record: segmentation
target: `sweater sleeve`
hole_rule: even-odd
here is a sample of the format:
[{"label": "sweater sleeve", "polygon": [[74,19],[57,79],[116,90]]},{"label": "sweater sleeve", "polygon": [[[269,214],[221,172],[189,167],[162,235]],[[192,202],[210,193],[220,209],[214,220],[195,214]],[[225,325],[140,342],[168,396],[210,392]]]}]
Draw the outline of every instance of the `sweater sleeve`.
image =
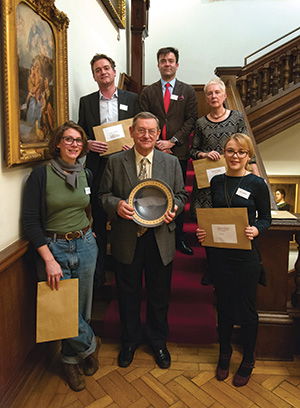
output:
[{"label": "sweater sleeve", "polygon": [[264,179],[259,177],[257,184],[257,190],[255,196],[255,200],[257,212],[257,216],[254,225],[259,231],[261,234],[264,230],[268,229],[271,224],[270,196],[268,188],[266,183]]},{"label": "sweater sleeve", "polygon": [[31,242],[35,249],[47,243],[45,237],[45,229],[44,225],[45,209],[42,208],[45,197],[46,169],[45,167],[39,167],[32,171],[25,184],[23,197],[22,210],[22,218],[23,230],[26,238]]}]

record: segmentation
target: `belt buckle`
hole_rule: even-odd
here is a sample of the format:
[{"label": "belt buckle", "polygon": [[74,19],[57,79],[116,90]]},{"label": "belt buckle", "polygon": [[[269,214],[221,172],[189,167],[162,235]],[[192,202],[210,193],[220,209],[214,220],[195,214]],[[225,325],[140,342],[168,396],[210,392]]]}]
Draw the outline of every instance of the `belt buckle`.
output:
[{"label": "belt buckle", "polygon": [[75,239],[80,238],[82,235],[81,231],[76,231],[74,232],[69,232],[65,234],[65,239],[68,241]]}]

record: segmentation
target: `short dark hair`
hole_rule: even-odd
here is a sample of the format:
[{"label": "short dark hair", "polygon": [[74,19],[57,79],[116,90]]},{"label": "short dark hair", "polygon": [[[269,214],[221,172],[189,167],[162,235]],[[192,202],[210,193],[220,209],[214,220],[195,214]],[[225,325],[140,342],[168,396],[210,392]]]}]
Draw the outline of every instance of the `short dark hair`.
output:
[{"label": "short dark hair", "polygon": [[281,195],[285,198],[286,197],[286,193],[285,189],[281,188],[277,188],[276,191],[276,192],[279,191]]},{"label": "short dark hair", "polygon": [[173,53],[174,54],[176,59],[176,63],[178,63],[179,57],[179,53],[178,49],[177,49],[173,47],[163,47],[165,48],[160,48],[157,52],[157,60],[159,63],[159,58],[161,55],[165,55],[169,53]]},{"label": "short dark hair", "polygon": [[156,121],[157,125],[157,128],[159,131],[160,127],[160,126],[158,118],[153,114],[149,112],[144,112],[146,111],[138,113],[134,116],[132,124],[132,128],[134,128],[138,119],[154,119]]},{"label": "short dark hair", "polygon": [[104,59],[108,60],[110,64],[112,69],[115,70],[116,66],[115,61],[111,58],[104,54],[97,54],[99,53],[95,54],[90,62],[91,68],[93,73],[93,66],[95,62],[99,60]]},{"label": "short dark hair", "polygon": [[58,127],[53,133],[50,139],[49,144],[49,153],[52,158],[54,158],[59,156],[59,150],[57,147],[61,140],[65,131],[71,128],[74,129],[79,132],[83,141],[83,148],[81,153],[79,157],[81,157],[86,154],[88,145],[87,138],[85,133],[81,126],[70,120],[68,121]]}]

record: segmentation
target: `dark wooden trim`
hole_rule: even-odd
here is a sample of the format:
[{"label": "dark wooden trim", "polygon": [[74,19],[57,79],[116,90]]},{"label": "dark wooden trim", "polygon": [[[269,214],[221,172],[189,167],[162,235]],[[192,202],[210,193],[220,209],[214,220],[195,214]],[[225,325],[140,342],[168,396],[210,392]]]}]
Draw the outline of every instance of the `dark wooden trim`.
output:
[{"label": "dark wooden trim", "polygon": [[27,383],[41,374],[41,365],[48,353],[49,344],[45,344],[37,346],[35,342],[35,315],[36,293],[36,279],[32,264],[28,263],[27,256],[28,242],[22,239],[20,239],[0,252],[0,318],[1,324],[0,347],[1,353],[0,376],[0,406],[8,408],[22,387],[29,384]]},{"label": "dark wooden trim", "polygon": [[148,12],[150,5],[150,1],[131,0],[131,77],[134,82],[134,92],[140,93],[142,89],[144,70],[144,39],[147,34],[147,30]]},{"label": "dark wooden trim", "polygon": [[6,248],[4,250],[0,251],[0,273],[2,272],[24,255],[28,248],[28,241],[20,239]]}]

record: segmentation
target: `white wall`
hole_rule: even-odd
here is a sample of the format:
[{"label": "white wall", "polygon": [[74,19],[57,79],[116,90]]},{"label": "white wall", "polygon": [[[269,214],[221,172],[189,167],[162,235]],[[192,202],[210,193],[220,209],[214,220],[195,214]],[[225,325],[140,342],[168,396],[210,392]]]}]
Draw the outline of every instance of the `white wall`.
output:
[{"label": "white wall", "polygon": [[260,152],[268,175],[300,175],[300,123],[296,124],[288,129],[261,143],[258,146]]},{"label": "white wall", "polygon": [[[78,111],[78,104],[80,96],[97,90],[97,84],[93,81],[89,62],[95,53],[106,53],[115,60],[117,67],[117,73],[126,71],[126,39],[125,30],[118,30],[110,19],[101,1],[93,0],[56,0],[55,5],[69,17],[70,21],[68,32],[68,54],[70,118],[77,121]],[[0,120],[0,187],[1,191],[0,210],[0,251],[20,238],[20,207],[23,183],[32,168],[23,166],[7,170],[4,160],[4,135],[2,135],[3,119],[1,115]]]},{"label": "white wall", "polygon": [[69,97],[70,119],[77,121],[78,115],[78,104],[80,96],[96,91],[98,87],[92,76],[90,65],[90,61],[95,53],[103,53],[113,58],[116,63],[117,73],[117,81],[120,72],[126,72],[126,33],[124,29],[119,29],[112,22],[106,10],[101,1],[91,0],[56,0],[55,4],[57,8],[65,12],[70,20],[68,31],[68,60],[69,82]]},{"label": "white wall", "polygon": [[263,46],[291,31],[299,26],[300,0],[189,0],[185,1],[179,0],[151,0],[149,22],[149,36],[145,41],[145,83],[150,84],[159,78],[156,66],[156,51],[163,46],[173,46],[180,51],[178,78],[192,84],[204,84],[214,75],[214,69],[219,66],[242,66],[245,57]]}]

